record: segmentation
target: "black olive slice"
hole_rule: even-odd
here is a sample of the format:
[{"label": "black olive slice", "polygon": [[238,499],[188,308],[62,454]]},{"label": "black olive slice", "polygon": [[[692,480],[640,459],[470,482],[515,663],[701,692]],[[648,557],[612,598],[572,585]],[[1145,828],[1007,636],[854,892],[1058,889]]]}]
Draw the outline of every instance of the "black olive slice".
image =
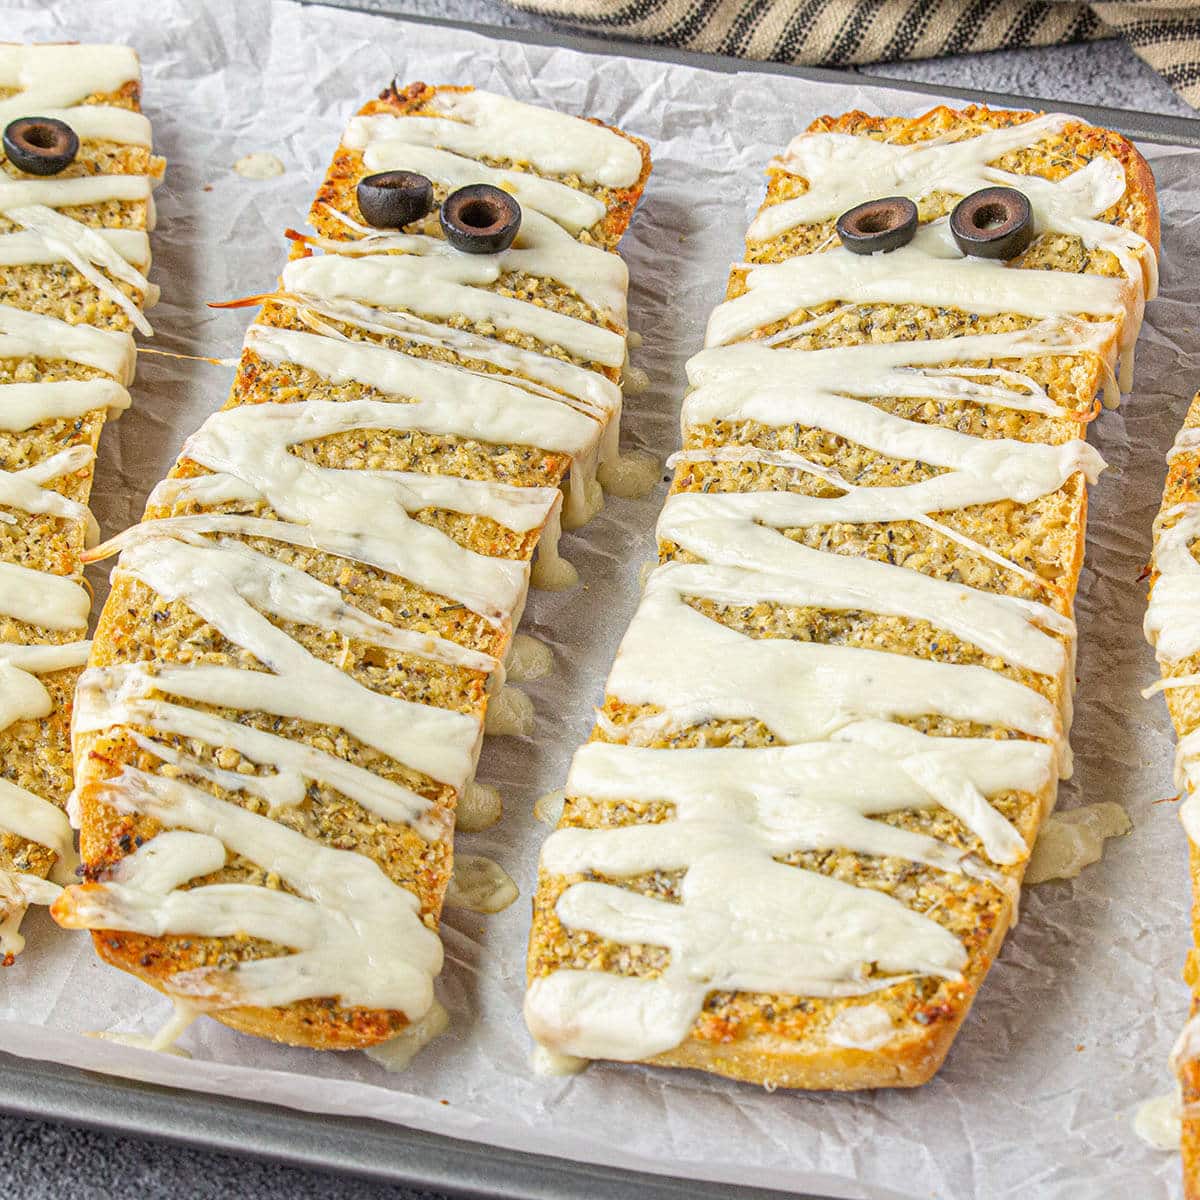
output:
[{"label": "black olive slice", "polygon": [[393,170],[365,177],[357,184],[357,201],[361,214],[368,223],[377,228],[401,228],[426,216],[433,208],[433,185],[427,177],[411,171]]},{"label": "black olive slice", "polygon": [[63,171],[77,156],[79,148],[79,137],[69,125],[59,119],[33,116],[15,119],[5,127],[2,137],[3,149],[9,162],[23,172],[41,176],[55,175]]},{"label": "black olive slice", "polygon": [[1030,201],[1021,191],[1006,187],[990,187],[973,193],[959,202],[950,216],[950,230],[958,247],[965,255],[993,259],[1013,259],[1025,249],[1035,237]]},{"label": "black olive slice", "polygon": [[853,208],[842,214],[836,222],[836,229],[843,246],[852,253],[863,255],[892,251],[905,245],[913,239],[918,225],[918,209],[908,197],[896,196],[869,201]]},{"label": "black olive slice", "polygon": [[511,246],[518,232],[521,220],[521,207],[512,195],[491,185],[477,184],[460,188],[450,194],[440,208],[440,223],[448,242],[456,249],[469,254],[499,253]]}]

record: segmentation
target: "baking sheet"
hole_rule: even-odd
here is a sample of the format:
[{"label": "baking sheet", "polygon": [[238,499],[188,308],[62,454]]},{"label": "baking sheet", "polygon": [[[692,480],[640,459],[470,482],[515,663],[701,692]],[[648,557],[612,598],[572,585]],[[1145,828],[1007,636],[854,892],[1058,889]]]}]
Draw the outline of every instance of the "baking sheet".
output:
[{"label": "baking sheet", "polygon": [[[1090,1197],[1102,1172],[1106,1188],[1154,1198],[1177,1194],[1178,1161],[1141,1146],[1128,1121],[1139,1100],[1168,1086],[1164,1059],[1187,1002],[1178,974],[1186,932],[1186,854],[1168,797],[1170,740],[1163,706],[1136,695],[1155,667],[1139,636],[1143,564],[1162,475],[1161,457],[1200,378],[1200,342],[1188,310],[1195,298],[1184,264],[1200,250],[1200,228],[1188,190],[1193,151],[1149,148],[1164,211],[1164,297],[1150,311],[1133,399],[1092,429],[1111,467],[1093,494],[1091,560],[1079,591],[1081,705],[1073,738],[1079,762],[1062,804],[1105,799],[1125,803],[1136,828],[1078,881],[1031,890],[1023,915],[940,1077],[920,1092],[774,1096],[703,1076],[602,1065],[568,1081],[532,1077],[519,1010],[528,901],[542,829],[529,814],[535,796],[561,783],[572,748],[585,737],[612,653],[635,601],[637,567],[649,555],[660,494],[644,502],[613,502],[591,526],[563,543],[586,585],[568,594],[534,594],[524,628],[555,646],[555,675],[529,688],[539,712],[535,738],[490,740],[479,773],[504,791],[507,817],[495,830],[461,839],[464,850],[496,856],[520,883],[523,900],[493,918],[448,912],[442,994],[455,1028],[398,1077],[357,1056],[327,1056],[257,1044],[204,1020],[183,1037],[191,1062],[80,1037],[98,1029],[150,1032],[162,1022],[167,1006],[134,981],[95,962],[84,940],[56,932],[41,912],[29,920],[31,949],[0,980],[0,1049],[117,1074],[346,1115],[360,1115],[577,1160],[840,1195]],[[625,443],[667,452],[674,446],[683,361],[697,346],[758,196],[753,184],[767,158],[819,112],[853,107],[918,112],[929,105],[918,93],[808,82],[755,71],[730,76],[636,58],[603,59],[356,14],[275,4],[161,3],[149,15],[123,0],[40,11],[33,4],[5,6],[6,37],[130,40],[144,55],[146,108],[171,167],[160,193],[155,277],[164,289],[155,346],[184,353],[235,354],[247,314],[207,311],[204,301],[264,289],[285,252],[280,230],[299,222],[348,113],[393,76],[469,82],[617,122],[651,140],[657,167],[625,248],[633,282],[630,320],[646,339],[634,361],[651,372],[652,390],[629,399]],[[224,399],[228,370],[145,356],[133,411],[105,435],[94,505],[106,533],[132,521],[184,435]],[[235,158],[255,149],[279,154],[288,173],[263,183],[232,173]]]}]

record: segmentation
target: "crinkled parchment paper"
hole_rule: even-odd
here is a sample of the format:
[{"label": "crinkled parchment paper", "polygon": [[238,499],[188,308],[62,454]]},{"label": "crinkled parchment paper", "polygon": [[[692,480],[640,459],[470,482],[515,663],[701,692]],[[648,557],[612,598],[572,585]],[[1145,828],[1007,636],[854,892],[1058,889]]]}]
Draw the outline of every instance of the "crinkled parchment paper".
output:
[{"label": "crinkled parchment paper", "polygon": [[[1163,297],[1149,308],[1133,396],[1091,429],[1110,467],[1093,493],[1089,555],[1079,594],[1080,646],[1075,778],[1063,789],[1063,805],[1111,799],[1126,806],[1135,827],[1075,882],[1046,884],[1028,892],[1022,915],[939,1077],[917,1092],[775,1095],[696,1074],[598,1064],[576,1078],[549,1080],[532,1076],[520,1010],[529,901],[543,829],[530,814],[535,797],[562,784],[570,753],[586,736],[609,662],[636,600],[638,565],[648,557],[662,491],[642,502],[612,500],[590,527],[564,540],[584,585],[565,594],[534,593],[524,628],[553,645],[556,672],[529,688],[538,710],[534,737],[489,740],[478,774],[504,792],[506,817],[494,830],[461,838],[463,849],[496,857],[519,882],[522,899],[495,917],[448,911],[442,995],[453,1029],[397,1076],[359,1055],[325,1055],[264,1044],[202,1019],[182,1037],[190,1062],[86,1038],[86,1030],[154,1031],[169,1011],[156,993],[95,961],[86,938],[55,931],[42,911],[29,917],[30,949],[0,979],[0,1049],[114,1073],[344,1115],[367,1116],[508,1146],[683,1175],[852,1195],[1045,1200],[1124,1193],[1151,1200],[1177,1195],[1178,1159],[1143,1147],[1131,1130],[1131,1110],[1170,1084],[1164,1060],[1187,1003],[1179,976],[1188,929],[1185,843],[1169,798],[1171,742],[1163,701],[1137,695],[1156,670],[1140,634],[1150,530],[1164,472],[1162,458],[1200,380],[1198,160],[1192,152],[1150,147],[1164,215]],[[930,104],[917,94],[805,82],[752,72],[731,76],[617,57],[598,58],[351,13],[262,0],[107,0],[43,5],[34,0],[2,6],[5,39],[127,40],[142,52],[145,107],[169,166],[154,239],[157,348],[191,354],[236,355],[248,312],[208,310],[205,302],[269,289],[285,256],[284,227],[299,225],[348,115],[391,79],[470,83],[620,124],[651,142],[656,168],[624,248],[632,276],[631,321],[646,341],[633,360],[651,373],[653,388],[628,400],[625,442],[664,454],[675,445],[685,357],[696,350],[759,197],[764,163],[817,114],[850,108],[917,113]],[[229,368],[144,355],[132,410],[104,434],[94,506],[107,534],[133,521],[185,435],[225,398]],[[258,150],[278,155],[287,173],[265,181],[245,180],[231,169],[238,157]]]}]

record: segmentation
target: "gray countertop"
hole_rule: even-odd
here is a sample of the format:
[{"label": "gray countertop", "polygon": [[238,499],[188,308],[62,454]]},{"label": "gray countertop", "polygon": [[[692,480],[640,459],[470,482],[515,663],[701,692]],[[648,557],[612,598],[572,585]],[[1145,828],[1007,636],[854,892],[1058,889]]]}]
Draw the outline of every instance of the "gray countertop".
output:
[{"label": "gray countertop", "polygon": [[[333,1197],[343,1200],[371,1200],[387,1196],[429,1200],[429,1194],[233,1157],[37,1121],[0,1117],[0,1199],[53,1200],[70,1195],[73,1200],[98,1200],[127,1195],[143,1200],[161,1198],[252,1197],[256,1200],[286,1200]],[[1123,43],[1114,41],[1048,49],[1009,51],[915,63],[886,64],[864,68],[862,73],[914,81],[1188,116],[1196,114]],[[340,0],[341,5],[381,12],[402,12],[546,31],[556,28],[543,19],[508,9],[495,0]]]}]

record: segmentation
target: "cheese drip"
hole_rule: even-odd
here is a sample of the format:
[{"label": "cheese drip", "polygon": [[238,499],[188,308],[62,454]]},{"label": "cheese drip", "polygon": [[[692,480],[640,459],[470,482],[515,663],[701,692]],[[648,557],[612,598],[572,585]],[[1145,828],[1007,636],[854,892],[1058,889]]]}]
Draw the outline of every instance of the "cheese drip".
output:
[{"label": "cheese drip", "polygon": [[[483,729],[477,716],[389,695],[308,649],[312,632],[377,668],[383,651],[482,675],[496,695],[505,673],[496,657],[371,616],[337,587],[248,544],[250,538],[336,556],[393,575],[463,606],[508,636],[520,618],[530,574],[528,562],[469,550],[425,518],[443,512],[489,521],[516,534],[558,537],[560,490],[413,470],[333,468],[311,460],[301,448],[339,435],[384,432],[452,437],[489,447],[531,447],[570,458],[568,511],[582,508],[599,459],[616,451],[621,392],[613,380],[581,363],[619,367],[624,360],[627,272],[618,258],[574,238],[559,209],[599,220],[605,204],[568,185],[513,171],[524,178],[518,196],[552,197],[548,216],[529,202],[515,245],[498,255],[468,256],[427,235],[373,231],[324,205],[355,239],[304,238],[320,254],[291,262],[270,305],[293,312],[305,329],[252,325],[244,346],[250,364],[301,368],[336,386],[358,386],[361,398],[233,405],[213,415],[186,442],[180,457],[206,473],[178,472],[154,488],[150,508],[191,512],[146,521],[98,549],[93,560],[120,551],[116,578],[137,580],[163,601],[181,603],[254,663],[233,665],[134,662],[89,669],[79,685],[73,729],[76,739],[118,728],[170,769],[159,775],[129,766],[88,793],[122,811],[150,816],[165,829],[97,883],[71,889],[55,906],[55,917],[67,927],[268,939],[290,950],[280,957],[170,976],[165,985],[208,1006],[277,1005],[332,995],[344,1004],[402,1011],[416,1024],[430,1012],[442,948],[423,922],[417,895],[387,877],[367,852],[326,849],[286,826],[287,813],[331,790],[384,822],[408,826],[432,844],[452,835],[445,787],[461,795],[471,782]],[[334,728],[432,782],[404,787],[323,749],[207,711],[208,707],[297,719]],[[488,290],[511,271],[560,284],[590,306],[592,321]],[[279,876],[287,892],[238,883],[183,886],[223,867],[232,852]],[[448,151],[411,146],[450,167],[433,178],[492,171]],[[594,148],[625,140],[570,118]],[[209,787],[255,800],[256,813],[211,794]],[[495,327],[495,337],[454,327],[463,317]],[[199,755],[195,745],[239,755],[237,771],[219,753]],[[509,343],[510,330],[535,340],[538,350]],[[582,144],[552,152],[596,157]]]},{"label": "cheese drip", "polygon": [[[654,569],[611,672],[605,692],[618,706],[651,708],[631,720],[597,719],[604,739],[578,751],[566,786],[569,797],[668,805],[654,822],[559,828],[544,844],[542,868],[569,881],[554,908],[560,924],[630,947],[664,947],[668,965],[654,977],[564,967],[533,980],[524,1011],[534,1038],[556,1053],[623,1060],[650,1059],[683,1043],[713,991],[829,997],[865,996],[916,976],[956,979],[969,959],[956,935],[889,895],[778,861],[799,852],[829,850],[910,860],[934,871],[970,874],[1018,900],[1011,869],[1028,859],[1030,847],[993,801],[1013,791],[1047,802],[1066,767],[1075,625],[1058,609],[881,561],[793,542],[791,530],[905,521],[920,523],[1038,586],[1040,577],[934,519],[934,515],[997,502],[1028,504],[1061,489],[1077,472],[1092,482],[1105,464],[1082,439],[1052,444],[973,436],[951,426],[904,419],[876,403],[901,397],[1081,420],[1087,409],[1064,409],[1022,366],[1022,360],[1067,356],[1100,361],[1105,392],[1115,394],[1117,353],[1126,372],[1155,264],[1145,239],[1095,220],[1126,191],[1121,163],[1100,159],[1058,183],[997,174],[986,164],[1062,128],[1068,118],[1052,117],[958,142],[901,146],[823,133],[798,138],[781,166],[810,180],[810,191],[763,211],[750,231],[751,244],[830,217],[876,195],[968,191],[1001,181],[1029,194],[1039,229],[1071,233],[1119,258],[1126,278],[1009,269],[1006,263],[961,257],[943,220],[925,225],[907,248],[859,257],[839,247],[746,269],[746,292],[716,307],[704,350],[689,362],[679,462],[758,463],[808,474],[836,488],[836,496],[812,496],[789,490],[681,491],[669,497],[656,531],[665,554],[686,553]],[[1041,679],[1062,698],[1061,711],[1038,690],[990,668],[800,638],[748,636],[693,607],[699,600],[749,613],[767,604],[922,621]],[[830,303],[833,318],[857,304],[919,304],[980,314],[1016,314],[1032,323],[1001,333],[796,350],[786,344],[828,318],[786,324]],[[864,486],[826,462],[738,442],[729,424],[818,430],[889,459],[926,464],[937,472],[907,485]],[[647,744],[711,721],[757,721],[773,735],[770,749],[654,748]],[[890,813],[934,808],[948,811],[977,839],[981,855],[879,819]],[[902,722],[931,715],[1009,731],[1004,739],[928,736]],[[620,884],[659,872],[683,872],[675,904]]]}]

